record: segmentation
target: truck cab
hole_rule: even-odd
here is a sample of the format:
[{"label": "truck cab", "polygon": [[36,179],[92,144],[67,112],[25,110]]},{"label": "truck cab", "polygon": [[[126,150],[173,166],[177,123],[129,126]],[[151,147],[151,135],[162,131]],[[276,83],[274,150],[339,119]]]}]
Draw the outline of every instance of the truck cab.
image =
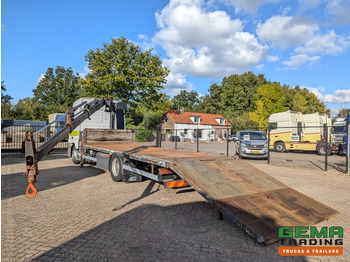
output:
[{"label": "truck cab", "polygon": [[340,153],[344,150],[343,145],[343,141],[345,133],[346,127],[346,118],[337,118],[333,124],[331,130],[331,143],[335,145],[336,147],[336,151]]},{"label": "truck cab", "polygon": [[[77,127],[69,134],[68,141],[68,153],[69,157],[72,157],[72,161],[76,164],[80,163],[80,160],[78,156],[82,135],[85,128],[104,129],[125,129],[125,117],[126,103],[113,101],[112,106],[115,107],[115,110],[110,110],[112,109],[106,106],[106,105],[102,107],[96,112],[90,116],[87,120],[82,123]],[[74,102],[73,107],[83,104],[84,102],[89,103],[95,100],[96,98],[84,97],[78,99]],[[89,110],[83,105],[76,109],[76,115],[78,115],[80,111]]]}]

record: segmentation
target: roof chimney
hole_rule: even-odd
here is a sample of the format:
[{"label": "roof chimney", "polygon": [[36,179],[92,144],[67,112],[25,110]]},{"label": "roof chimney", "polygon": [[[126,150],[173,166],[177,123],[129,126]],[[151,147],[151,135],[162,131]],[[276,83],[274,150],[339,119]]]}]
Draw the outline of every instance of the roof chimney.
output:
[{"label": "roof chimney", "polygon": [[184,112],[184,107],[180,107],[180,113],[183,114]]}]

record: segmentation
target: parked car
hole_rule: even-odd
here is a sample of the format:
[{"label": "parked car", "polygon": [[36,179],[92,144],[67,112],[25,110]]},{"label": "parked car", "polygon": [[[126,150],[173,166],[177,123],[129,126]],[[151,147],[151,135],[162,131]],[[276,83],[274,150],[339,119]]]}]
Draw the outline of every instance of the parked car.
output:
[{"label": "parked car", "polygon": [[238,131],[237,133],[237,137],[235,138],[236,146],[236,151],[237,155],[241,158],[266,159],[268,158],[268,142],[267,137],[265,132],[261,131]]},{"label": "parked car", "polygon": [[237,137],[233,135],[228,135],[227,139],[229,143],[230,142],[233,142],[237,140]]}]

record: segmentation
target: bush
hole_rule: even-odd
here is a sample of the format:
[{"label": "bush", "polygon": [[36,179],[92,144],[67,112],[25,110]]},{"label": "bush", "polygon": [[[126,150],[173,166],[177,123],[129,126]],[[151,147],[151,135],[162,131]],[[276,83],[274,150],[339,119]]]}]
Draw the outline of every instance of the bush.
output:
[{"label": "bush", "polygon": [[137,130],[135,136],[135,141],[138,142],[148,142],[149,140],[149,138],[152,133],[152,131],[147,129],[143,129],[141,130]]}]

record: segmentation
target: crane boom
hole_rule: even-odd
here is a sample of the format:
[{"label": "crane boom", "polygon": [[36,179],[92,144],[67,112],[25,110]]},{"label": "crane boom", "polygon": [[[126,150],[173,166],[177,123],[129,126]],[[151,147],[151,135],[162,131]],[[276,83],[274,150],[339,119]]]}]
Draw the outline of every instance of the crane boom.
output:
[{"label": "crane boom", "polygon": [[83,122],[87,119],[93,114],[105,105],[111,109],[111,112],[115,112],[115,108],[113,103],[111,99],[100,98],[102,99],[96,99],[84,105],[83,111],[79,112],[75,115],[75,111],[81,106],[81,104],[66,111],[66,116],[65,127],[58,132],[52,137],[41,145],[40,147],[36,149],[35,144],[33,137],[33,133],[26,132],[25,137],[25,160],[26,168],[25,175],[27,175],[29,184],[26,191],[26,195],[29,197],[34,197],[38,191],[34,185],[36,182],[36,177],[39,173],[38,166],[38,162],[47,154],[63,139],[77,127]]}]

